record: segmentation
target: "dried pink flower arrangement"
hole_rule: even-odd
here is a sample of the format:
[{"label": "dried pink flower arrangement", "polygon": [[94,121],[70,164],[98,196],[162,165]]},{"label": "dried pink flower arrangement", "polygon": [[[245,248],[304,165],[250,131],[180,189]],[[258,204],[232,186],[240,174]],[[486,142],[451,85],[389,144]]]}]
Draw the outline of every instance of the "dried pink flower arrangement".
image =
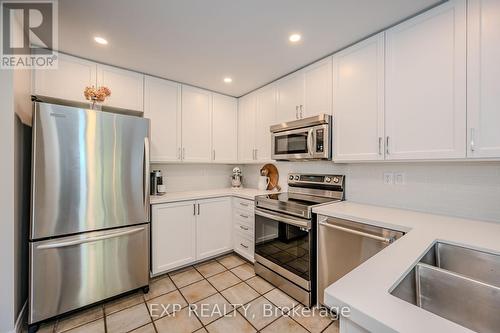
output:
[{"label": "dried pink flower arrangement", "polygon": [[92,107],[94,107],[96,102],[104,102],[106,98],[110,96],[111,95],[111,91],[108,87],[102,86],[98,88],[96,88],[93,86],[87,86],[84,90],[84,95],[87,100],[92,101]]}]

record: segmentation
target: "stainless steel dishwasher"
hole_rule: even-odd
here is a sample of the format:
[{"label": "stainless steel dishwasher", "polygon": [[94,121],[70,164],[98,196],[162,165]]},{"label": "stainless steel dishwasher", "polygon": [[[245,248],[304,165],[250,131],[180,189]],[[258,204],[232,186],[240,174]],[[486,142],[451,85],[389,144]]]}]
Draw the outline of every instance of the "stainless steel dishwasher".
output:
[{"label": "stainless steel dishwasher", "polygon": [[324,306],[324,289],[345,275],[365,261],[402,236],[403,232],[387,229],[341,219],[322,216],[318,216],[319,227],[318,234],[318,302]]}]

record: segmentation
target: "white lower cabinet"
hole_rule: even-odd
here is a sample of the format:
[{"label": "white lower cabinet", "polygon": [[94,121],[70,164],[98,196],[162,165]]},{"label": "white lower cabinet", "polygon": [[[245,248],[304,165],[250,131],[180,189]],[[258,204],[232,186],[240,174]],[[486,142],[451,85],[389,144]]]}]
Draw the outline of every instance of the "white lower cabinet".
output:
[{"label": "white lower cabinet", "polygon": [[232,211],[233,213],[234,235],[234,251],[245,258],[253,262],[254,262],[254,240],[255,234],[254,230],[255,226],[254,221],[254,201],[240,198],[233,198],[233,207]]},{"label": "white lower cabinet", "polygon": [[231,198],[225,197],[222,198],[208,199],[197,202],[196,231],[196,259],[200,260],[208,258],[224,252],[232,250],[232,225],[231,202]]},{"label": "white lower cabinet", "polygon": [[196,260],[196,237],[195,239],[196,228],[195,201],[185,201],[181,202],[155,205],[152,206],[152,224],[151,228],[152,232],[152,273],[156,274],[189,264]]},{"label": "white lower cabinet", "polygon": [[155,275],[224,253],[233,249],[233,229],[231,197],[222,197],[220,198],[208,199],[193,201],[186,201],[152,205],[152,274]]}]

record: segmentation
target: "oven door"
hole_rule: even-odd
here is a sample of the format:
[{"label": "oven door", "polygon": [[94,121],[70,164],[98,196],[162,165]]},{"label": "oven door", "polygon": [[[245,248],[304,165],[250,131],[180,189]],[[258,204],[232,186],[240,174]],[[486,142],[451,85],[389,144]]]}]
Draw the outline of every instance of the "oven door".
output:
[{"label": "oven door", "polygon": [[277,273],[306,290],[310,290],[312,241],[311,222],[310,220],[293,217],[288,215],[259,209],[255,209],[255,255],[256,261],[271,270]]},{"label": "oven door", "polygon": [[276,160],[289,160],[312,159],[331,159],[330,136],[330,126],[327,124],[322,125],[297,129],[281,132],[276,132],[272,134],[272,158]]}]

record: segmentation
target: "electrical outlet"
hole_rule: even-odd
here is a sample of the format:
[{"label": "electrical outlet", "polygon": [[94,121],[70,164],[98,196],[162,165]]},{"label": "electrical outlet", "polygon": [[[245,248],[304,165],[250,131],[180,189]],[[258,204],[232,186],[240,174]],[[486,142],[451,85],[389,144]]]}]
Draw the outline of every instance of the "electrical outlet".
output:
[{"label": "electrical outlet", "polygon": [[405,185],[406,181],[405,178],[405,173],[401,172],[399,172],[394,174],[394,183],[397,185]]},{"label": "electrical outlet", "polygon": [[394,184],[393,183],[394,174],[391,172],[386,172],[383,174],[384,180],[383,178],[384,184],[390,185]]}]

